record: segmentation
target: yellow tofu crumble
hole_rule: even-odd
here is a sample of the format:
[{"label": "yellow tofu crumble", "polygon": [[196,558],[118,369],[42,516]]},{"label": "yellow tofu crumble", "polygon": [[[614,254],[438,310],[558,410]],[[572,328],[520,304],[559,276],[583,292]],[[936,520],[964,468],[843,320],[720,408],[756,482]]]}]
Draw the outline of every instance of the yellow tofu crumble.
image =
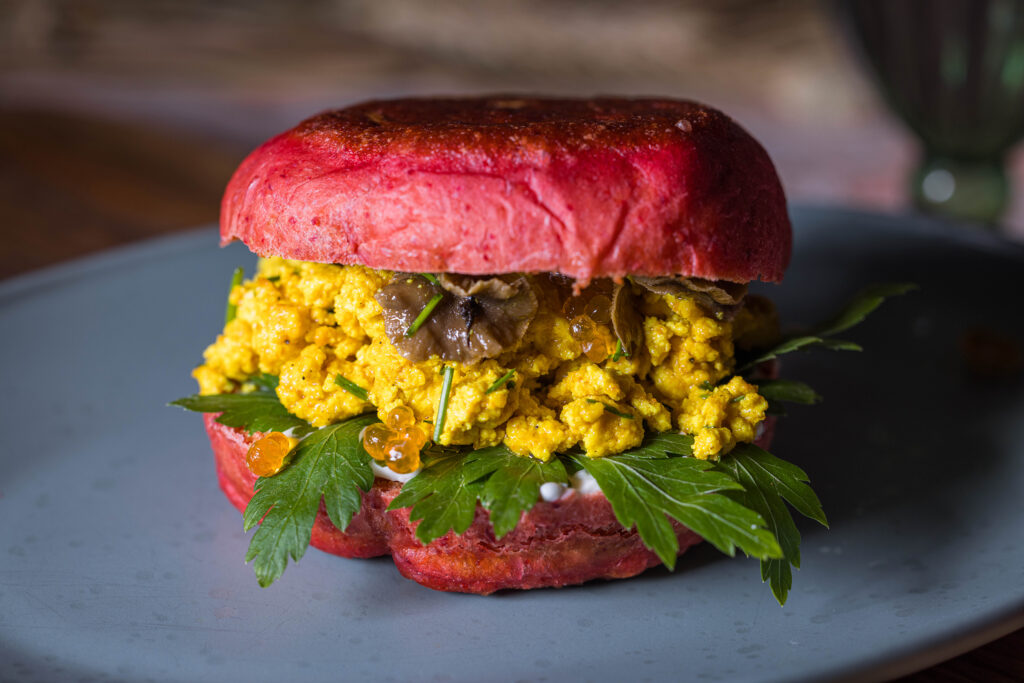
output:
[{"label": "yellow tofu crumble", "polygon": [[[569,322],[540,278],[526,276],[537,295],[538,309],[521,341],[498,356],[469,365],[432,358],[416,364],[401,356],[386,334],[382,309],[373,295],[390,280],[392,273],[360,267],[311,263],[274,258],[261,260],[256,277],[233,288],[228,299],[237,307],[236,316],[204,354],[204,364],[193,370],[202,394],[230,393],[258,372],[279,375],[278,398],[290,412],[319,428],[375,409],[382,420],[396,406],[410,407],[424,431],[430,435],[441,396],[444,366],[453,367],[453,380],[440,444],[485,447],[502,443],[518,454],[549,460],[555,454],[578,446],[591,458],[618,453],[640,445],[645,433],[677,429],[694,436],[694,456],[715,459],[741,442],[752,442],[768,405],[755,386],[738,376],[729,378],[734,368],[734,341],[766,334],[774,312],[763,302],[742,308],[733,320],[719,319],[692,297],[654,294],[633,285],[642,316],[642,341],[629,357],[593,362],[572,334]],[[367,390],[367,402],[343,389],[335,380],[338,375]],[[513,379],[489,394],[486,390],[511,369]]]}]

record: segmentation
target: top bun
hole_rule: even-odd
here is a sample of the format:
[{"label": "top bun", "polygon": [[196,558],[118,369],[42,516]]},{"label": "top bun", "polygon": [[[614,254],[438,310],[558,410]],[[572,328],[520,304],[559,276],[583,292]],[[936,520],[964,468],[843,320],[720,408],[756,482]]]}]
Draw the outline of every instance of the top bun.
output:
[{"label": "top bun", "polygon": [[694,102],[659,99],[548,99],[497,96],[373,101],[316,116],[265,143],[246,158],[229,183],[222,205],[221,241],[240,239],[259,255],[405,271],[489,274],[512,272],[558,272],[585,282],[597,277],[676,275],[739,282],[781,279],[790,257],[791,233],[784,194],[774,168],[764,149],[734,121],[716,110]]}]

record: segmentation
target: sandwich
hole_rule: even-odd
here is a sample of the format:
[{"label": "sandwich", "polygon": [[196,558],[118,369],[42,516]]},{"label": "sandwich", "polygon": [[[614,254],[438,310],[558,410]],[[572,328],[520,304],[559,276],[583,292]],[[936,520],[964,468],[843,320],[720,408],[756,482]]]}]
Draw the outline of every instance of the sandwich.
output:
[{"label": "sandwich", "polygon": [[253,533],[247,555],[261,585],[269,585],[310,546],[351,559],[390,555],[401,574],[433,589],[483,594],[633,576],[657,564],[673,568],[679,554],[704,539],[724,553],[755,557],[775,596],[783,603],[799,563],[799,533],[789,508],[825,525],[825,515],[804,471],[767,451],[782,405],[820,400],[808,385],[779,377],[779,354],[812,348],[856,350],[856,344],[835,338],[905,285],[867,289],[831,322],[785,337],[770,299],[747,292],[749,282],[780,282],[790,259],[791,228],[781,183],[765,150],[731,118],[702,104],[668,99],[555,99],[498,97],[373,101],[315,116],[252,151],[227,186],[221,217],[222,243],[240,240],[261,257],[250,279],[235,271],[222,330],[193,373],[201,391],[173,403],[204,414],[221,488]]}]

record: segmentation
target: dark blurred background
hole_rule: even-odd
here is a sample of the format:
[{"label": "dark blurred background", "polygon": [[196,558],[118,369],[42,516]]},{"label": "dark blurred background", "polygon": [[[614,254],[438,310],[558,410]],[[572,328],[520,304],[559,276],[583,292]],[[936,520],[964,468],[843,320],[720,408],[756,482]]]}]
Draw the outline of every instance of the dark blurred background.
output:
[{"label": "dark blurred background", "polygon": [[[122,243],[215,222],[224,185],[236,165],[253,146],[315,112],[368,98],[414,94],[519,91],[568,94],[655,94],[702,99],[727,111],[763,141],[777,164],[791,200],[899,211],[911,207],[906,183],[920,155],[920,145],[883,100],[838,17],[837,5],[813,0],[633,0],[437,0],[428,3],[397,0],[297,0],[279,3],[262,0],[0,0],[0,236],[0,279]],[[921,681],[1020,680],[1022,632],[914,677]],[[1019,150],[1007,157],[1012,198],[1004,217],[990,228],[1024,240],[1024,157]]]},{"label": "dark blurred background", "polygon": [[[917,157],[917,145],[901,122],[888,112],[839,26],[834,6],[811,0],[634,1],[586,0],[438,0],[430,3],[395,0],[301,0],[285,3],[260,1],[0,0],[0,208],[8,246],[0,257],[0,275],[9,275],[111,244],[216,220],[219,195],[229,173],[249,148],[315,111],[367,98],[414,93],[466,93],[516,89],[534,92],[660,94],[703,99],[728,111],[763,141],[778,165],[791,199],[895,210],[908,206],[906,180]],[[1001,224],[1008,233],[1024,238],[1024,204],[1015,201]],[[1012,184],[1024,188],[1024,156],[1011,156]]]}]

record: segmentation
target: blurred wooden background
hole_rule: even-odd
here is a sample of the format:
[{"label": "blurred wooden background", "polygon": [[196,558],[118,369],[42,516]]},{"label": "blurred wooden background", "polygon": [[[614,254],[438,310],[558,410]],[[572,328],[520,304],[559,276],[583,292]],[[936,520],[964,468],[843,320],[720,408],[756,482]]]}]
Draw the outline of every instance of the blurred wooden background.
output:
[{"label": "blurred wooden background", "polygon": [[[906,206],[905,179],[916,153],[913,141],[882,107],[830,15],[830,6],[814,0],[633,1],[589,0],[437,0],[428,3],[403,0],[300,0],[284,3],[266,1],[0,0],[0,207],[8,218],[1,229],[12,238],[0,258],[0,277],[111,245],[216,220],[218,196],[232,169],[251,146],[313,112],[366,98],[415,93],[464,93],[509,90],[587,94],[603,92],[684,96],[708,101],[728,111],[763,141],[778,165],[791,199],[896,210]],[[1024,203],[1018,201],[1005,221],[1008,234],[1024,238]],[[1017,187],[1024,188],[1024,156],[1015,163]]]},{"label": "blurred wooden background", "polygon": [[[216,221],[223,184],[245,153],[260,141],[316,111],[366,98],[406,94],[490,92],[504,90],[580,94],[661,94],[702,99],[725,109],[760,138],[774,157],[791,199],[897,210],[907,207],[905,180],[917,151],[911,138],[881,104],[824,3],[813,0],[633,0],[495,0],[414,2],[398,0],[298,0],[278,3],[265,0],[0,0],[0,194],[1,278],[119,244]],[[1024,680],[1024,631],[909,678],[914,681]],[[1004,223],[1007,234],[1024,239],[1024,156],[1018,152],[1013,163],[1018,199]]]}]

